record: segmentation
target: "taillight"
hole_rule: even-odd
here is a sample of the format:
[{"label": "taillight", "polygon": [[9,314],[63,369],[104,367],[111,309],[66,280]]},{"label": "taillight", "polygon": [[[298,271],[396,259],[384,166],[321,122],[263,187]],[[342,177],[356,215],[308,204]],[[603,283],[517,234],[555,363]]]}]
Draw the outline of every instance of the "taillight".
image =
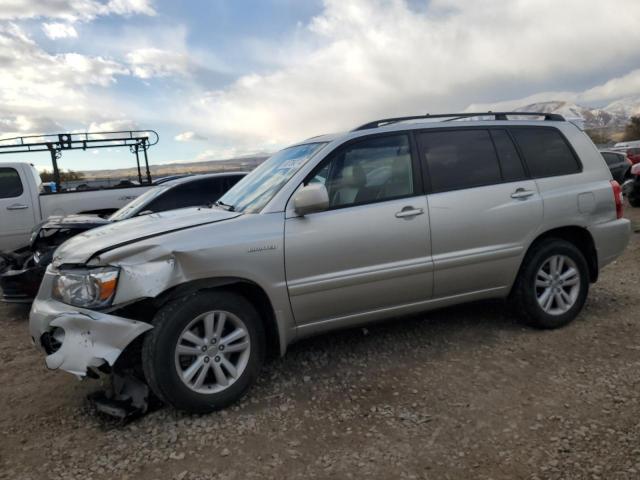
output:
[{"label": "taillight", "polygon": [[618,182],[614,180],[610,180],[611,184],[616,208],[616,215],[618,219],[623,218],[623,202],[622,191],[620,186]]}]

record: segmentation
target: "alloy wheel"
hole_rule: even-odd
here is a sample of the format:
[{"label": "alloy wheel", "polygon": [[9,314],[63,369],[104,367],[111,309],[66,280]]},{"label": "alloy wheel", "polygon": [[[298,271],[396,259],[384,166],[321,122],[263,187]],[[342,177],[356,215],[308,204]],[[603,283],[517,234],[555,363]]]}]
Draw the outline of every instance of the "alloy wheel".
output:
[{"label": "alloy wheel", "polygon": [[576,302],[579,295],[581,286],[579,270],[575,262],[569,257],[565,255],[554,255],[547,259],[541,266],[536,274],[535,285],[535,292],[538,303],[544,312],[551,315],[562,315],[571,309]]},{"label": "alloy wheel", "polygon": [[248,329],[239,317],[228,311],[215,310],[201,314],[190,322],[179,336],[174,353],[176,370],[181,381],[192,391],[203,394],[217,393],[229,387],[241,376],[247,366],[250,354],[250,340]]}]

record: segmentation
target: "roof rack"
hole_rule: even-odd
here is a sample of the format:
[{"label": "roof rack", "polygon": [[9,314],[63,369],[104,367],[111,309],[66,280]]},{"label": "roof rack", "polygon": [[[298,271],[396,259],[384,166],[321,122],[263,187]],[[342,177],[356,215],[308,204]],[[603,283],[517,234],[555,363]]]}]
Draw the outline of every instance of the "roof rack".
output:
[{"label": "roof rack", "polygon": [[0,154],[8,154],[50,151],[52,163],[54,179],[57,189],[60,189],[60,174],[57,161],[61,156],[63,150],[83,150],[95,148],[129,147],[131,153],[135,153],[139,180],[142,184],[142,174],[140,166],[139,151],[143,151],[146,170],[146,175],[148,183],[152,182],[149,168],[147,152],[149,147],[158,143],[159,137],[154,130],[126,130],[120,131],[66,133],[42,135],[32,135],[0,139]]},{"label": "roof rack", "polygon": [[508,120],[508,116],[535,116],[539,117],[543,116],[545,121],[563,121],[566,119],[561,115],[553,113],[529,112],[495,112],[490,111],[486,112],[460,113],[436,114],[430,114],[413,116],[397,117],[387,118],[373,121],[362,125],[352,131],[358,131],[367,129],[378,128],[382,126],[404,121],[415,120],[423,120],[443,118],[446,121],[452,121],[466,118],[470,118],[484,116],[493,116],[495,120]]}]

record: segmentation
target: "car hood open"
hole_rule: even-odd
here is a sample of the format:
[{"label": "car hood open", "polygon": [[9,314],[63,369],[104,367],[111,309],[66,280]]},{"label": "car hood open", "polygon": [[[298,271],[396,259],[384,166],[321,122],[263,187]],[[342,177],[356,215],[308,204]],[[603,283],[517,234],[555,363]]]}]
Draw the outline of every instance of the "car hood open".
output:
[{"label": "car hood open", "polygon": [[194,207],[146,215],[108,224],[104,226],[89,230],[73,237],[65,242],[56,250],[53,261],[55,267],[66,264],[82,265],[88,262],[91,258],[124,245],[157,236],[202,225],[223,221],[238,217],[241,213],[228,211],[215,207]]}]

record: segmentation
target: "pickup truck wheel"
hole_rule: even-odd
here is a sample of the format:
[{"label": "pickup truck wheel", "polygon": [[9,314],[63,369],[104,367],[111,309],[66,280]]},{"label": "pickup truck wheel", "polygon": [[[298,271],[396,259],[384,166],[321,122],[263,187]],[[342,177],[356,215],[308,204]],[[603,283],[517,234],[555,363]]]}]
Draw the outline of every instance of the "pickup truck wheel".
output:
[{"label": "pickup truck wheel", "polygon": [[152,323],[154,328],[148,332],[144,340],[142,354],[143,369],[149,385],[156,395],[176,408],[195,413],[206,413],[225,407],[242,397],[257,378],[264,360],[265,350],[265,336],[262,322],[253,305],[243,297],[233,292],[218,290],[199,292],[170,302],[157,313]]},{"label": "pickup truck wheel", "polygon": [[574,319],[584,306],[589,288],[589,272],[587,263],[581,251],[573,244],[561,239],[549,238],[534,246],[526,256],[514,288],[513,299],[515,310],[526,322],[534,327],[548,329],[564,326]]}]

